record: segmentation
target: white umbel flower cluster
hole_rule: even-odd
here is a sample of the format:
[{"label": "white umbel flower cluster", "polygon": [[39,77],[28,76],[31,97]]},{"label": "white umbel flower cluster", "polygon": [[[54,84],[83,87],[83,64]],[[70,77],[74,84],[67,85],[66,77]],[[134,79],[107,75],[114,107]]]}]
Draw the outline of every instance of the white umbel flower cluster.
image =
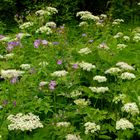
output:
[{"label": "white umbel flower cluster", "polygon": [[46,15],[50,15],[50,13],[48,11],[44,10],[39,10],[35,12],[35,14],[41,16]]},{"label": "white umbel flower cluster", "polygon": [[119,94],[119,95],[114,97],[113,102],[117,104],[119,102],[120,102],[124,103],[126,98],[126,95],[124,94]]},{"label": "white umbel flower cluster", "polygon": [[140,40],[140,33],[137,33],[133,38],[134,43],[135,42],[139,42]]},{"label": "white umbel flower cluster", "polygon": [[59,77],[66,76],[64,75],[68,74],[68,72],[64,70],[60,70],[62,71],[56,71],[51,74],[52,76]]},{"label": "white umbel flower cluster", "polygon": [[3,59],[5,57],[2,55],[0,55],[0,59]]},{"label": "white umbel flower cluster", "polygon": [[109,89],[108,87],[89,87],[92,92],[99,93],[104,93],[110,90]]},{"label": "white umbel flower cluster", "polygon": [[31,67],[31,65],[29,64],[22,64],[20,65],[21,69],[25,70],[29,70]]},{"label": "white umbel flower cluster", "polygon": [[51,13],[49,14],[54,14],[58,13],[58,10],[56,8],[52,7],[48,7],[45,9],[49,12]]},{"label": "white umbel flower cluster", "polygon": [[83,54],[88,54],[92,52],[89,48],[85,47],[87,48],[83,48],[78,51],[78,53]]},{"label": "white umbel flower cluster", "polygon": [[77,12],[76,16],[80,16],[82,20],[88,20],[99,21],[101,19],[97,16],[92,15],[92,13],[88,11],[79,11],[81,12]]},{"label": "white umbel flower cluster", "polygon": [[43,26],[36,30],[36,33],[46,33],[48,35],[52,33],[52,32],[51,28],[50,28],[46,26]]},{"label": "white umbel flower cluster", "polygon": [[9,70],[1,70],[1,77],[5,79],[11,79],[12,78],[21,76],[24,72],[25,71],[20,71],[15,69],[11,69]]},{"label": "white umbel flower cluster", "polygon": [[100,44],[98,44],[100,45],[96,47],[99,49],[108,50],[110,49],[107,45],[106,43],[102,43]]},{"label": "white umbel flower cluster", "polygon": [[14,57],[14,53],[10,53],[5,55],[4,54],[3,58],[8,59],[12,59]]},{"label": "white umbel flower cluster", "polygon": [[117,49],[120,49],[121,50],[127,47],[127,45],[123,44],[117,44]]},{"label": "white umbel flower cluster", "polygon": [[8,125],[8,128],[10,131],[13,130],[30,131],[32,131],[34,129],[39,128],[43,128],[43,126],[41,122],[40,121],[39,117],[31,113],[29,113],[25,115],[21,114],[23,113],[19,113],[15,115],[9,115],[7,119],[12,123]]},{"label": "white umbel flower cluster", "polygon": [[88,122],[84,124],[85,128],[85,134],[87,134],[92,133],[92,134],[99,131],[100,129],[100,125],[95,124],[97,123]]},{"label": "white umbel flower cluster", "polygon": [[78,99],[74,100],[74,103],[79,106],[86,106],[90,104],[89,100],[81,99]]},{"label": "white umbel flower cluster", "polygon": [[56,23],[54,22],[47,22],[45,26],[50,27],[54,27],[55,28],[56,27]]},{"label": "white umbel flower cluster", "polygon": [[126,41],[130,41],[130,37],[128,36],[123,36],[123,39]]},{"label": "white umbel flower cluster", "polygon": [[58,127],[69,127],[70,126],[70,122],[59,122],[55,125]]},{"label": "white umbel flower cluster", "polygon": [[123,35],[123,33],[122,32],[118,32],[113,38],[117,39],[118,38],[122,37]]},{"label": "white umbel flower cluster", "polygon": [[136,77],[133,73],[125,72],[121,74],[120,78],[124,80],[130,80],[136,78]]},{"label": "white umbel flower cluster", "polygon": [[75,90],[70,93],[70,97],[73,97],[71,98],[76,97],[82,95],[82,92],[78,90]]},{"label": "white umbel flower cluster", "polygon": [[66,140],[82,140],[78,134],[78,136],[73,134],[69,134],[66,136]]},{"label": "white umbel flower cluster", "polygon": [[122,130],[120,129],[124,130],[129,129],[134,129],[134,125],[130,122],[128,122],[130,121],[124,118],[121,118],[120,120],[116,122],[116,130]]},{"label": "white umbel flower cluster", "polygon": [[79,23],[79,27],[87,27],[88,25],[88,23],[84,21]]},{"label": "white umbel flower cluster", "polygon": [[19,26],[20,29],[25,29],[30,27],[33,26],[33,22],[26,22]]},{"label": "white umbel flower cluster", "polygon": [[139,114],[139,109],[136,103],[134,102],[132,103],[128,103],[124,104],[124,106],[120,109],[124,112],[126,112],[132,114],[130,115],[135,115]]},{"label": "white umbel flower cluster", "polygon": [[122,22],[124,22],[124,20],[122,19],[115,19],[112,23],[112,25],[118,25]]},{"label": "white umbel flower cluster", "polygon": [[105,74],[114,74],[112,75],[117,74],[122,71],[118,68],[114,67],[111,68],[105,71]]},{"label": "white umbel flower cluster", "polygon": [[98,83],[106,82],[107,80],[108,79],[104,76],[96,75],[97,76],[93,77],[93,80],[100,82]]},{"label": "white umbel flower cluster", "polygon": [[45,81],[41,81],[39,84],[40,87],[42,87],[48,84],[49,83]]},{"label": "white umbel flower cluster", "polygon": [[80,63],[78,63],[80,67],[84,70],[88,71],[92,71],[90,70],[95,68],[95,65],[93,65],[90,63],[88,63],[83,61]]},{"label": "white umbel flower cluster", "polygon": [[135,70],[133,67],[125,62],[119,62],[115,64],[117,65],[116,66],[120,67],[122,70],[131,70],[129,71],[134,70]]}]

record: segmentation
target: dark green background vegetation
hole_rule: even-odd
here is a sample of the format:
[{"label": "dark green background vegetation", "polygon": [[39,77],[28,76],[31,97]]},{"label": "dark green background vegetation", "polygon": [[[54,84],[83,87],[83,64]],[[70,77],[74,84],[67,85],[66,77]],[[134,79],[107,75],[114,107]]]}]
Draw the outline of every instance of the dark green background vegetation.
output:
[{"label": "dark green background vegetation", "polygon": [[17,15],[23,18],[28,14],[42,8],[43,7],[47,6],[51,6],[57,8],[59,12],[58,15],[55,15],[55,22],[57,22],[57,24],[67,23],[71,23],[77,20],[75,16],[77,11],[84,11],[86,10],[91,12],[96,15],[103,13],[108,14],[111,18],[122,18],[126,20],[124,21],[129,21],[133,23],[139,21],[140,13],[139,6],[136,4],[140,1],[138,0],[0,0],[0,28],[4,26],[8,26],[8,30],[11,26],[13,28],[16,23],[14,20],[14,16]]}]

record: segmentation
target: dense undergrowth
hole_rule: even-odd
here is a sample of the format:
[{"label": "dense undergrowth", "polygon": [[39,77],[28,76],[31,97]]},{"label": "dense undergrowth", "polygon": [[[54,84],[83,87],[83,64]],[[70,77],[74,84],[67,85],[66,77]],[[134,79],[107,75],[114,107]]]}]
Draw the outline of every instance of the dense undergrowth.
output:
[{"label": "dense undergrowth", "polygon": [[62,140],[103,140],[107,139],[126,140],[136,140],[140,138],[140,118],[139,114],[140,102],[140,54],[140,27],[136,24],[128,24],[122,19],[109,19],[109,17],[103,14],[98,16],[94,16],[90,12],[84,11],[77,13],[77,17],[81,19],[80,23],[74,25],[64,25],[58,26],[53,22],[49,20],[52,15],[58,13],[57,9],[48,6],[47,8],[26,17],[28,22],[24,23],[18,20],[19,27],[11,34],[4,34],[0,36],[0,71],[1,76],[0,81],[0,123],[1,121],[0,134],[2,140]]}]

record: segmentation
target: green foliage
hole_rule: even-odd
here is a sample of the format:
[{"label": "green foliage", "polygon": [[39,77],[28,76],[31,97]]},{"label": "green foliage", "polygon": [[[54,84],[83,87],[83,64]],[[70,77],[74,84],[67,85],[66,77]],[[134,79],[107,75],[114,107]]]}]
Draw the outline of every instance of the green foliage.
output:
[{"label": "green foliage", "polygon": [[[139,49],[140,40],[134,40],[135,35],[139,36],[139,28],[133,29],[135,27],[118,23],[117,25],[113,25],[107,17],[99,24],[101,17],[90,16],[99,20],[89,19],[87,21],[87,26],[80,27],[79,25],[69,26],[64,26],[48,27],[52,31],[49,35],[46,30],[42,32],[36,32],[40,27],[45,26],[50,20],[52,15],[43,14],[39,16],[33,11],[24,19],[27,21],[34,24],[28,27],[22,28],[20,27],[24,24],[24,20],[17,20],[20,26],[19,31],[14,34],[9,35],[9,39],[2,38],[0,41],[1,48],[0,49],[1,54],[0,61],[0,116],[0,134],[4,140],[32,140],[65,140],[68,134],[72,134],[78,137],[78,135],[84,140],[88,140],[125,139],[129,140],[134,139],[138,139],[140,135],[139,99],[140,69],[139,58],[140,60]],[[19,128],[18,130],[10,130],[8,127],[10,123],[7,119],[8,116],[12,114],[17,114],[20,113],[26,114],[30,112],[38,116],[44,128],[37,128],[31,131],[22,131],[20,128],[24,126],[24,122]],[[7,77],[12,74],[10,73],[3,75],[3,70],[10,70],[13,69],[23,71],[23,73],[19,76],[14,73],[11,77]],[[127,125],[123,122],[118,129],[116,126],[116,122],[122,118],[125,118],[133,124],[131,125]],[[137,107],[124,110],[121,108],[128,103],[135,103]],[[103,82],[101,82],[92,78],[98,75],[103,76],[108,80]],[[113,67],[117,67],[121,71],[114,73],[107,73],[106,71]],[[91,87],[107,87],[108,91],[98,90],[92,90]],[[129,72],[137,77],[126,76],[123,80],[122,73]],[[115,64],[119,62],[127,62],[125,69]],[[28,64],[31,66],[26,69],[20,66],[23,64]],[[124,44],[128,46],[118,48],[117,44]],[[16,34],[20,32],[25,33],[22,37],[18,35]],[[118,33],[122,32],[121,36],[113,37]],[[123,38],[127,35],[129,39],[128,41]],[[15,42],[19,42],[16,46],[12,46]],[[88,127],[84,124],[88,123],[92,126]],[[87,62],[83,67],[81,62]],[[57,71],[62,72],[63,69],[63,73],[56,74]],[[42,9],[47,11],[47,6]],[[40,41],[36,46],[35,41]],[[13,54],[10,58],[7,54]],[[45,44],[41,42],[45,40]],[[17,78],[14,82],[13,78]],[[9,46],[14,48],[8,48]]]},{"label": "green foliage", "polygon": [[108,2],[110,6],[110,11],[109,9],[110,16],[112,16],[114,18],[121,18],[126,20],[127,21],[136,22],[140,20],[140,9],[139,11],[140,7],[138,4],[139,1],[137,0],[111,0],[113,1],[108,1]]}]

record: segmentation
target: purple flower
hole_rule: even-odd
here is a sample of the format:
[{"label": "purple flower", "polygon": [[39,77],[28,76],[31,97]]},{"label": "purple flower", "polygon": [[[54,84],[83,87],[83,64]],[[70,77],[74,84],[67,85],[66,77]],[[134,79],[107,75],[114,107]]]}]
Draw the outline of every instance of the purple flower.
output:
[{"label": "purple flower", "polygon": [[48,45],[48,41],[46,40],[42,40],[42,45]]},{"label": "purple flower", "polygon": [[56,81],[51,81],[49,84],[49,88],[50,90],[54,90],[56,85]]},{"label": "purple flower", "polygon": [[52,44],[56,45],[60,43],[58,42],[52,42]]},{"label": "purple flower", "polygon": [[17,46],[21,45],[20,44],[20,42],[18,41],[11,41],[13,42],[8,42],[8,45]]},{"label": "purple flower", "polygon": [[16,106],[17,105],[16,101],[13,101],[13,106]]},{"label": "purple flower", "polygon": [[82,35],[83,37],[87,36],[87,34],[83,33]]},{"label": "purple flower", "polygon": [[37,48],[38,48],[41,42],[42,41],[38,39],[34,41],[34,47]]},{"label": "purple flower", "polygon": [[72,68],[73,67],[75,69],[79,68],[78,67],[78,64],[73,64]]},{"label": "purple flower", "polygon": [[13,42],[8,42],[7,47],[7,48],[8,51],[12,51],[14,47],[19,46],[20,46],[20,42],[18,41],[11,41]]},{"label": "purple flower", "polygon": [[59,65],[63,64],[62,63],[62,60],[58,60],[57,63]]},{"label": "purple flower", "polygon": [[15,84],[17,82],[18,78],[17,77],[13,77],[10,81],[11,84]]},{"label": "purple flower", "polygon": [[3,100],[3,104],[5,107],[8,103],[8,100]]}]

